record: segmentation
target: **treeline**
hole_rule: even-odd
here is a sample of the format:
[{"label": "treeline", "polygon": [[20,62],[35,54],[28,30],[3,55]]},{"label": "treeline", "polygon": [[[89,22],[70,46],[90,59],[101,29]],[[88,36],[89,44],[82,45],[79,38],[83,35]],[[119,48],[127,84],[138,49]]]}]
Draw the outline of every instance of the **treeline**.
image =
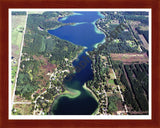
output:
[{"label": "treeline", "polygon": [[105,12],[101,12],[104,16],[105,14],[105,18],[104,19],[108,20],[108,21],[116,19],[119,20],[120,23],[123,23],[124,21],[124,19],[120,12],[116,11],[118,12],[112,11],[107,12],[109,11]]},{"label": "treeline", "polygon": [[45,30],[55,28],[63,24],[64,23],[59,22],[58,19],[58,18],[63,16],[72,14],[72,12],[61,12],[51,11],[47,11],[49,12],[45,12],[42,14],[29,14],[28,16],[27,27],[31,28],[33,31],[37,31],[37,27],[41,27],[40,28]]},{"label": "treeline", "polygon": [[143,11],[144,12],[140,11],[135,11],[137,12],[129,11],[124,11],[119,13],[122,13],[120,14],[127,15],[140,15],[145,16],[143,15],[148,15],[150,13]]},{"label": "treeline", "polygon": [[26,12],[24,11],[12,11],[12,15],[26,15]]},{"label": "treeline", "polygon": [[133,97],[133,95],[130,88],[129,87],[127,80],[124,73],[123,69],[122,68],[123,73],[121,75],[120,80],[125,87],[125,90],[123,91],[124,99],[127,105],[127,106],[131,106],[133,109],[134,110],[138,111],[139,110],[139,106],[138,106],[136,101]]},{"label": "treeline", "polygon": [[105,79],[104,75],[107,75],[108,77],[109,73],[109,68],[107,64],[106,67],[103,63],[103,62],[100,58],[100,56],[95,55],[95,59],[93,60],[94,62],[93,61],[93,66],[95,69],[94,70],[96,71],[94,79],[95,77],[96,80],[95,81],[99,80],[97,81],[103,81],[104,83]]},{"label": "treeline", "polygon": [[124,17],[126,20],[130,20],[139,21],[144,24],[148,25],[149,24],[149,20],[148,17],[146,17],[142,15],[137,15],[139,16],[135,15],[124,15]]},{"label": "treeline", "polygon": [[90,86],[91,84],[94,88],[98,89],[102,89],[102,87],[100,87],[100,83],[102,83],[106,81],[105,78],[106,76],[109,77],[109,69],[108,65],[104,66],[102,60],[101,62],[100,56],[97,56],[96,54],[95,58],[92,59],[92,68],[94,73],[95,71],[94,75],[94,79],[88,83],[91,83],[89,84],[87,84],[90,89],[92,87]]},{"label": "treeline", "polygon": [[146,63],[142,64],[135,64],[136,69],[133,69],[133,71],[137,79],[140,83],[145,91],[147,95],[147,100],[148,98],[148,92],[149,94],[148,90],[149,86],[148,77],[148,64],[144,64]]},{"label": "treeline", "polygon": [[[100,107],[99,105],[100,109],[99,112],[101,113],[103,112],[103,108],[104,110],[107,106],[106,105],[106,97],[104,93],[103,92],[104,88],[106,92],[111,88],[108,88],[106,80],[106,77],[109,77],[109,68],[107,64],[105,66],[103,60],[104,59],[99,58],[101,57],[97,55],[93,56],[95,55],[92,55],[92,68],[94,75],[93,80],[88,81],[86,84],[86,86],[92,90],[92,91],[96,96],[99,100],[98,103],[99,101]],[[99,92],[101,93],[98,93]]]},{"label": "treeline", "polygon": [[139,47],[135,46],[137,47],[131,47],[128,43],[124,42],[119,41],[121,42],[117,43],[114,43],[112,42],[108,44],[105,50],[106,50],[110,53],[137,53],[140,52],[136,49]]},{"label": "treeline", "polygon": [[[27,23],[27,27],[31,28],[33,31],[38,31],[38,27],[40,27],[40,28],[45,30],[48,29],[54,28],[60,25],[61,25],[63,24],[59,22],[55,19],[59,17],[55,17],[55,13],[49,13],[49,16],[45,16],[47,15],[43,13],[44,14],[29,14],[28,17]],[[53,20],[49,20],[50,18],[54,18],[52,17],[56,18]]]},{"label": "treeline", "polygon": [[110,53],[140,53],[140,51],[138,51],[138,46],[136,45],[133,47],[130,46],[129,43],[125,42],[126,41],[122,42],[120,39],[118,43],[117,43],[113,41],[108,43],[109,42],[106,42],[102,44],[98,45],[98,47],[94,49],[93,53],[98,53],[96,54],[102,53],[100,54],[108,55]]}]

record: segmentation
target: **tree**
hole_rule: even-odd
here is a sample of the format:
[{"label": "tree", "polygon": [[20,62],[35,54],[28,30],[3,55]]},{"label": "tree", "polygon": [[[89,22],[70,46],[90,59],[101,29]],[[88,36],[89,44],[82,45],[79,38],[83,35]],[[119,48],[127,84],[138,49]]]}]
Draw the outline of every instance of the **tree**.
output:
[{"label": "tree", "polygon": [[117,111],[118,109],[116,104],[119,99],[116,95],[112,95],[114,96],[109,96],[108,99],[108,112],[111,113]]}]

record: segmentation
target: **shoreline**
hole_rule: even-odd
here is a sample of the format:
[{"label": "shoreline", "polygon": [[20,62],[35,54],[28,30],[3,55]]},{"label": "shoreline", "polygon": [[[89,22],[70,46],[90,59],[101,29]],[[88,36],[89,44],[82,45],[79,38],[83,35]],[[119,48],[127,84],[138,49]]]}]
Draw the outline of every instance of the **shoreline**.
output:
[{"label": "shoreline", "polygon": [[[77,57],[80,56],[82,53],[83,55],[84,50],[88,48],[85,46],[80,46],[83,48],[79,51],[78,51],[76,56],[72,59],[71,60],[73,64],[73,60],[74,61],[79,58]],[[73,44],[74,44],[74,43],[73,42]],[[79,45],[78,44],[78,46],[79,46]],[[73,67],[74,67],[74,66],[73,65]]]},{"label": "shoreline", "polygon": [[57,94],[54,96],[53,95],[54,100],[53,100],[52,104],[49,109],[48,115],[54,115],[53,111],[51,111],[57,109],[57,104],[60,98],[65,97],[69,97],[67,98],[73,99],[81,95],[81,92],[79,90],[71,89],[66,89],[63,93]]},{"label": "shoreline", "polygon": [[97,115],[99,111],[100,107],[99,109],[99,103],[98,99],[94,93],[93,93],[91,89],[90,89],[86,86],[86,82],[83,86],[83,89],[87,91],[89,94],[90,95],[97,101],[98,105],[98,107],[96,109],[91,115]]},{"label": "shoreline", "polygon": [[[54,114],[52,111],[51,113],[53,106],[55,110],[57,107],[58,100],[63,97],[67,97],[71,99],[75,98],[81,95],[81,92],[79,90],[68,88],[65,87],[65,91],[63,93],[57,94],[53,97],[54,99],[51,106],[49,110],[49,115],[54,115]],[[84,52],[85,48],[86,49],[88,48],[84,46],[82,46],[83,48],[79,51],[78,51],[76,56],[72,59],[69,61],[71,62],[75,61],[78,57],[80,55]],[[72,67],[74,68],[73,64]]]},{"label": "shoreline", "polygon": [[67,88],[69,89],[66,89],[61,95],[60,93],[60,97],[63,96],[65,96],[72,99],[73,98],[75,98],[81,95],[81,92],[79,90],[73,89]]},{"label": "shoreline", "polygon": [[94,97],[92,98],[96,98],[95,99],[98,103],[98,98],[96,96],[92,91],[92,90],[87,87],[86,84],[86,82],[83,86],[83,90],[84,89],[89,92],[90,92],[90,94]]},{"label": "shoreline", "polygon": [[[99,27],[98,26],[97,24],[96,26],[96,21],[97,23],[99,19],[91,23],[94,25],[95,32],[99,34],[103,34],[105,36],[103,40],[95,44],[94,43],[94,48],[97,48],[98,45],[101,44],[105,43],[106,39],[106,35],[104,31]],[[97,13],[101,16],[103,16],[102,18],[102,20],[105,16],[99,12]]]},{"label": "shoreline", "polygon": [[102,41],[95,44],[94,47],[94,48],[98,48],[98,45],[101,44],[105,43],[106,39],[105,41],[106,37],[105,35],[105,37]]},{"label": "shoreline", "polygon": [[[69,88],[70,89],[65,88],[67,89],[62,93],[56,96],[53,102],[52,108],[50,109],[55,110],[57,107],[56,105],[58,101],[61,97],[65,97],[65,96],[69,98],[75,98],[79,96],[80,94],[81,96],[81,92],[78,90],[73,90]],[[85,90],[86,90],[87,93],[90,93],[88,94],[97,101],[98,105],[94,112],[90,115],[97,115],[99,112],[100,107],[99,106],[99,100],[96,96],[92,91],[92,90],[87,87],[86,84],[86,83],[81,87]],[[97,45],[101,43],[105,42],[105,37],[106,37],[104,32],[97,27],[96,23],[99,19],[96,20],[91,23],[94,25],[94,31],[98,34],[103,34],[104,36],[103,40],[102,41],[95,44],[94,47],[95,49],[95,45]],[[73,63],[74,60],[75,62],[82,53],[83,55],[83,53],[87,47],[82,46],[83,48],[79,51],[78,51],[76,56],[72,59],[69,61]],[[83,23],[78,23],[72,24],[72,26],[81,25],[79,24],[83,24],[86,22],[81,22]],[[86,52],[85,52],[87,56],[88,54],[87,50]],[[68,17],[67,15],[66,20]],[[70,42],[73,44],[75,43]],[[102,15],[101,16],[103,19]],[[73,13],[72,15],[74,15]],[[54,109],[53,108],[54,106]]]}]

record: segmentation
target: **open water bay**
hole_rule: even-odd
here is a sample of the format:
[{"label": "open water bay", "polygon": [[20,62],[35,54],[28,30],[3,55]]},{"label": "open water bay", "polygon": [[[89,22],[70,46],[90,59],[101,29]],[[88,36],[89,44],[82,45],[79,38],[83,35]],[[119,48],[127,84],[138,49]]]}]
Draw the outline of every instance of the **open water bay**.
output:
[{"label": "open water bay", "polygon": [[[68,80],[64,80],[64,85],[65,83],[66,88],[71,89],[77,90],[81,93],[78,97],[74,98],[68,97],[67,95],[63,96],[61,96],[57,99],[56,103],[53,103],[52,110],[51,110],[54,115],[90,115],[97,109],[98,105],[97,101],[88,93],[88,91],[83,88],[84,83],[92,79],[93,79],[93,72],[91,68],[91,63],[92,63],[88,56],[84,52],[89,51],[93,49],[95,44],[103,41],[105,37],[105,35],[96,28],[95,24],[94,24],[97,19],[104,17],[98,12],[92,12],[94,11],[86,12],[87,11],[77,12],[77,11],[73,13],[75,14],[62,18],[60,18],[59,21],[65,23],[76,23],[73,25],[69,25],[63,26],[53,30],[49,30],[48,32],[60,38],[71,42],[77,45],[79,45],[87,47],[88,48],[84,50],[82,54],[78,56],[77,60],[73,61],[73,66],[78,70],[77,68],[80,62],[82,61],[86,63],[83,69],[82,67],[81,70],[76,72],[75,74],[70,74],[73,75],[69,81]],[[87,61],[84,60],[84,58],[87,58]]]}]

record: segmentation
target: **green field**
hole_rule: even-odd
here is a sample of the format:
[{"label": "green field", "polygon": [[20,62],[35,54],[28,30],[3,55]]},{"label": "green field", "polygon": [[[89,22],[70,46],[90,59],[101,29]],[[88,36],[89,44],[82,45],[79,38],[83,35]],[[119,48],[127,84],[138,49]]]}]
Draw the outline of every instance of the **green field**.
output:
[{"label": "green field", "polygon": [[115,84],[114,81],[115,80],[109,79],[108,82],[110,84]]},{"label": "green field", "polygon": [[19,48],[20,50],[21,40],[22,42],[23,33],[19,31],[16,29],[15,28],[12,32],[12,43],[13,45],[17,45]]},{"label": "green field", "polygon": [[26,16],[22,15],[12,15],[12,28],[11,37],[12,51],[12,56],[15,55],[17,56],[15,57],[19,56],[21,44],[23,35],[24,28],[25,24],[25,20]]},{"label": "green field", "polygon": [[15,58],[12,60],[11,67],[12,68],[11,73],[11,80],[12,84],[11,86],[12,90],[13,90],[15,82],[17,70],[18,62],[20,51],[22,41],[24,28],[25,24],[25,20],[26,16],[24,15],[12,15],[11,18],[12,29],[11,32],[11,40],[12,52],[11,56]]},{"label": "green field", "polygon": [[12,70],[11,75],[12,73],[11,78],[12,83],[16,82],[15,81],[15,78],[17,70],[17,66],[12,66]]}]

